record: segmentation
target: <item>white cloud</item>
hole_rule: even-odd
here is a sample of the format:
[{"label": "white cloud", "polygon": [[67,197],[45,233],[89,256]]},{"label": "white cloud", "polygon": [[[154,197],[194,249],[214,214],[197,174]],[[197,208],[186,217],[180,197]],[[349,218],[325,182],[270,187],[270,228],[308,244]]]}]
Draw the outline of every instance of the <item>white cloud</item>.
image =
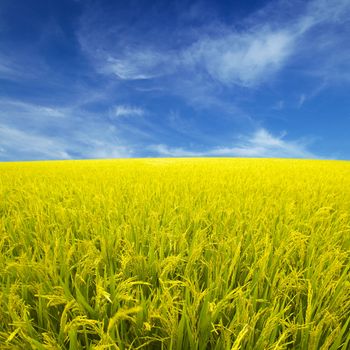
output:
[{"label": "white cloud", "polygon": [[5,77],[3,76],[12,75],[14,73],[12,68],[11,68],[7,62],[3,62],[5,61],[4,60],[0,61],[0,76]]},{"label": "white cloud", "polygon": [[170,58],[163,52],[159,52],[153,51],[148,48],[143,48],[139,50],[126,51],[121,57],[117,57],[109,56],[103,69],[108,72],[111,72],[119,78],[123,80],[143,80],[155,78],[163,75],[167,72],[166,68],[170,65],[166,63]]},{"label": "white cloud", "polygon": [[220,155],[250,157],[260,157],[293,158],[315,158],[316,156],[306,149],[305,141],[297,140],[284,140],[285,135],[277,136],[273,135],[265,129],[259,129],[248,137],[243,137],[241,142],[232,147],[214,149],[210,152]]},{"label": "white cloud", "polygon": [[121,141],[116,138],[111,137],[110,131],[104,132],[104,137],[99,137],[91,130],[77,130],[67,137],[61,136],[52,137],[35,131],[25,131],[18,128],[0,125],[0,160],[24,160],[47,159],[95,158],[127,158],[133,156],[133,151],[131,147],[123,145]]},{"label": "white cloud", "polygon": [[284,100],[279,100],[277,103],[272,106],[272,109],[277,110],[283,110],[284,106],[285,108],[285,104]]},{"label": "white cloud", "polygon": [[156,152],[155,153],[161,156],[170,157],[198,157],[206,155],[204,154],[206,153],[192,151],[190,150],[186,150],[180,147],[170,147],[166,145],[162,144],[157,144],[159,145],[152,145],[147,148],[152,152]]},{"label": "white cloud", "polygon": [[[221,23],[208,23],[208,29],[196,32],[187,27],[175,30],[169,41],[157,40],[155,33],[129,31],[120,24],[116,25],[106,33],[104,26],[98,27],[96,19],[92,20],[89,15],[85,16],[78,36],[82,48],[90,57],[98,70],[115,75],[122,80],[138,80],[153,79],[171,75],[171,85],[167,80],[166,85],[169,89],[181,90],[180,86],[186,85],[189,79],[193,85],[220,84],[227,86],[255,87],[269,80],[289,62],[293,56],[300,54],[307,55],[303,48],[308,47],[303,40],[323,41],[318,34],[312,33],[313,29],[320,25],[337,24],[345,23],[349,16],[350,4],[349,0],[315,0],[304,4],[299,3],[297,15],[292,17],[288,14],[289,2],[276,1],[259,11],[262,15],[253,14],[247,19],[242,20],[241,30]],[[178,42],[185,37],[181,46],[172,44]],[[93,19],[94,13],[90,13]]]},{"label": "white cloud", "polygon": [[298,108],[301,108],[306,100],[306,96],[305,94],[301,94],[298,101]]},{"label": "white cloud", "polygon": [[285,140],[284,135],[278,136],[273,135],[265,129],[259,129],[250,135],[241,137],[240,141],[236,145],[224,147],[222,146],[199,152],[195,151],[187,150],[183,148],[174,148],[161,144],[151,146],[149,149],[157,154],[161,156],[176,157],[188,157],[215,156],[238,157],[247,157],[290,158],[318,158],[313,153],[307,150],[307,142],[300,140]]},{"label": "white cloud", "polygon": [[280,68],[292,52],[295,36],[292,31],[282,30],[272,30],[266,27],[260,27],[254,30],[243,32],[230,31],[225,34],[219,33],[215,36],[209,37],[205,36],[197,38],[191,44],[176,51],[160,48],[152,48],[144,46],[115,53],[109,52],[107,57],[95,57],[97,65],[102,72],[115,74],[121,80],[142,80],[158,78],[180,71],[193,72],[202,69],[218,82],[227,85],[234,84],[244,86],[253,86],[266,79]]},{"label": "white cloud", "polygon": [[293,33],[285,31],[274,32],[268,29],[260,28],[254,32],[244,33],[233,32],[223,36],[208,38],[200,38],[191,45],[183,48],[177,52],[172,52],[159,48],[151,50],[147,47],[140,47],[116,57],[111,56],[107,58],[103,67],[103,71],[115,74],[120,80],[142,80],[158,78],[167,75],[172,74],[178,70],[194,71],[197,67],[207,71],[217,81],[224,84],[234,84],[246,86],[254,85],[272,73],[278,70],[292,51],[295,37]]},{"label": "white cloud", "polygon": [[200,65],[205,68],[212,78],[226,85],[237,85],[249,87],[258,84],[266,79],[280,68],[291,53],[293,49],[295,38],[292,33],[284,30],[275,31],[268,29],[260,28],[254,32],[239,33],[235,32],[225,36],[217,38],[201,39],[184,53],[185,61],[192,65]]},{"label": "white cloud", "polygon": [[315,97],[325,89],[327,85],[326,81],[324,80],[318,85],[313,88],[315,89],[313,89],[307,93],[304,93],[300,94],[300,95],[297,102],[297,108],[301,108],[307,101],[312,99]]},{"label": "white cloud", "polygon": [[27,72],[22,72],[23,68],[13,60],[0,54],[0,76],[2,79],[19,80],[22,78],[22,80],[25,76],[26,78]]},{"label": "white cloud", "polygon": [[19,129],[10,127],[4,125],[0,125],[0,147],[2,150],[2,158],[7,158],[7,154],[12,159],[17,158],[13,155],[17,155],[22,159],[34,159],[38,158],[55,159],[69,159],[70,157],[64,145],[61,141],[51,137],[47,137],[33,133],[25,132]]},{"label": "white cloud", "polygon": [[131,116],[143,116],[145,113],[144,109],[140,108],[140,107],[125,105],[119,105],[114,108],[114,116],[118,117]]},{"label": "white cloud", "polygon": [[307,7],[307,13],[310,24],[310,26],[315,25],[322,23],[332,22],[332,23],[348,21],[348,17],[350,8],[350,2],[347,0],[314,0],[309,3]]},{"label": "white cloud", "polygon": [[18,100],[4,99],[0,99],[0,113],[3,114],[8,113],[6,114],[27,115],[35,115],[39,118],[40,117],[46,118],[49,117],[56,118],[60,118],[65,117],[68,111],[63,108],[60,108],[23,102]]},{"label": "white cloud", "polygon": [[[13,50],[7,50],[4,47],[0,53],[0,78],[16,82],[22,82],[26,80],[34,80],[47,78],[47,76],[44,78],[45,74],[48,68],[44,61],[34,52],[23,52],[20,45],[10,54],[8,53]],[[7,55],[3,53],[7,51]]]},{"label": "white cloud", "polygon": [[[346,0],[335,0],[331,3],[327,0],[317,0],[309,3],[305,8],[304,12],[294,19],[281,20],[275,18],[270,20],[269,13],[265,14],[265,21],[253,23],[249,27],[242,31],[233,30],[228,28],[220,29],[217,35],[203,36],[184,51],[182,57],[185,63],[190,66],[203,68],[213,79],[225,85],[235,85],[247,87],[254,87],[268,80],[276,73],[284,67],[291,57],[301,51],[301,47],[308,47],[311,43],[305,44],[305,40],[309,41],[311,35],[313,41],[322,41],[318,44],[324,47],[324,40],[312,32],[318,25],[341,24],[347,22],[350,14],[350,2]],[[331,58],[331,67],[335,67],[334,61],[329,54],[329,49],[326,56]],[[341,59],[348,59],[349,54],[345,53]],[[334,42],[334,32],[328,42]]]},{"label": "white cloud", "polygon": [[[0,160],[23,160],[46,159],[93,158],[111,158],[130,157],[133,151],[119,136],[119,132],[114,125],[96,115],[72,106],[62,108],[40,105],[7,99],[0,99]],[[141,110],[124,108],[119,110],[120,114],[135,113],[141,114]]]},{"label": "white cloud", "polygon": [[130,147],[118,145],[118,143],[113,144],[113,143],[102,140],[90,140],[87,148],[85,151],[84,156],[88,158],[94,158],[92,159],[103,158],[128,158],[133,155],[133,151]]}]

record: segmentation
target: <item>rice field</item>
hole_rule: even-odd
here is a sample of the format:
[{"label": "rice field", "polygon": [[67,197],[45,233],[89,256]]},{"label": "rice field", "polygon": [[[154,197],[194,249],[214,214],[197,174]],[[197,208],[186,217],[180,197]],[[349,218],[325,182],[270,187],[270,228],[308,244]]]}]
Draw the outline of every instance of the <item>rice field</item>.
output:
[{"label": "rice field", "polygon": [[14,163],[0,163],[0,349],[214,349],[218,350],[259,349],[350,349],[350,162],[266,159],[138,159],[134,160],[64,161]]}]

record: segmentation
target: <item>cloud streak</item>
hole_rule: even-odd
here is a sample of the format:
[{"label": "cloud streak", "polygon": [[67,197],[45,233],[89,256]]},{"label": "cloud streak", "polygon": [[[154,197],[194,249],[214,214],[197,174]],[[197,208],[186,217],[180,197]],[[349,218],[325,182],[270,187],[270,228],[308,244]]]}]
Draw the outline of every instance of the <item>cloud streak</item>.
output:
[{"label": "cloud streak", "polygon": [[262,128],[247,136],[241,136],[240,141],[231,146],[222,146],[209,149],[205,151],[198,151],[186,149],[179,147],[172,147],[162,144],[154,145],[150,146],[150,150],[161,156],[172,157],[195,157],[214,156],[221,157],[254,157],[258,158],[262,157],[273,158],[316,158],[318,157],[307,149],[305,141],[299,140],[286,140],[283,135],[281,136],[275,136],[265,129]]},{"label": "cloud streak", "polygon": [[139,116],[141,116],[145,115],[145,110],[139,107],[126,105],[119,105],[114,108],[114,115],[117,117]]},{"label": "cloud streak", "polygon": [[4,125],[0,125],[0,146],[1,150],[0,155],[0,160],[11,160],[16,154],[19,160],[40,159],[69,159],[71,158],[64,144],[58,139],[32,133],[26,132],[22,130]]},{"label": "cloud streak", "polygon": [[[100,71],[113,74],[122,80],[140,80],[157,79],[167,76],[177,74],[176,81],[186,80],[187,75],[199,75],[203,78],[197,82],[202,85],[203,79],[207,81],[213,80],[217,83],[227,86],[254,87],[268,80],[285,65],[288,61],[299,49],[300,43],[308,33],[319,25],[344,22],[350,9],[349,2],[344,0],[335,0],[330,7],[329,1],[313,1],[306,5],[303,12],[293,20],[287,17],[270,19],[268,11],[263,17],[240,30],[221,23],[215,31],[209,23],[210,30],[197,33],[180,48],[175,48],[170,44],[176,41],[186,28],[175,31],[172,39],[165,43],[148,45],[140,43],[123,47],[113,44],[118,41],[125,42],[125,38],[118,38],[117,34],[111,38],[107,39],[107,45],[110,49],[106,52],[100,49],[101,43],[106,43],[96,27],[93,39],[84,37],[84,33],[89,32],[86,28],[80,32],[79,39],[82,47],[96,65]],[[134,31],[129,40],[135,43]],[[281,6],[281,2],[275,2],[276,6]],[[126,31],[120,31],[126,36]]]},{"label": "cloud streak", "polygon": [[245,87],[252,87],[267,79],[280,68],[291,53],[293,49],[294,40],[293,35],[286,31],[275,31],[259,28],[258,30],[248,33],[231,33],[223,37],[216,38],[202,39],[196,43],[184,53],[185,58],[185,62],[191,66],[200,65],[215,80],[225,85],[237,85]]},{"label": "cloud streak", "polygon": [[[0,162],[13,159],[22,160],[49,159],[92,158],[125,158],[133,155],[132,147],[125,143],[114,125],[106,120],[100,118],[96,115],[72,106],[61,108],[54,106],[41,105],[14,100],[2,99],[0,103]],[[132,111],[125,109],[124,114]]]},{"label": "cloud streak", "polygon": [[60,108],[43,105],[38,105],[17,100],[5,99],[0,99],[0,114],[7,114],[26,115],[32,115],[43,116],[44,119],[49,118],[63,118],[67,112],[64,108]]}]

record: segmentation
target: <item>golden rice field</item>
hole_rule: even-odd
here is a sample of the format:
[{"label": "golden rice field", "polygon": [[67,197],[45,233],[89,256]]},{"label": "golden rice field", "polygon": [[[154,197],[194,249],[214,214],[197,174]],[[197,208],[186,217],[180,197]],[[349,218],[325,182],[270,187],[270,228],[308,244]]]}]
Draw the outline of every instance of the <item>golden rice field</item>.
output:
[{"label": "golden rice field", "polygon": [[0,163],[0,349],[227,349],[306,349],[350,349],[350,162],[264,159],[140,159],[128,160]]}]

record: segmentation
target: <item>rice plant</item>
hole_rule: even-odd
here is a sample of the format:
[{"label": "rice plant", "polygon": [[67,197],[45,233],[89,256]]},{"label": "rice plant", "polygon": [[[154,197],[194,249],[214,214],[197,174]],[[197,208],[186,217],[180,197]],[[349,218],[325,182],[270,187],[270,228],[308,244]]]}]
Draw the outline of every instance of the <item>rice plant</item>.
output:
[{"label": "rice plant", "polygon": [[0,163],[0,349],[217,349],[267,349],[350,349],[350,162],[264,159],[137,159],[125,160]]}]

